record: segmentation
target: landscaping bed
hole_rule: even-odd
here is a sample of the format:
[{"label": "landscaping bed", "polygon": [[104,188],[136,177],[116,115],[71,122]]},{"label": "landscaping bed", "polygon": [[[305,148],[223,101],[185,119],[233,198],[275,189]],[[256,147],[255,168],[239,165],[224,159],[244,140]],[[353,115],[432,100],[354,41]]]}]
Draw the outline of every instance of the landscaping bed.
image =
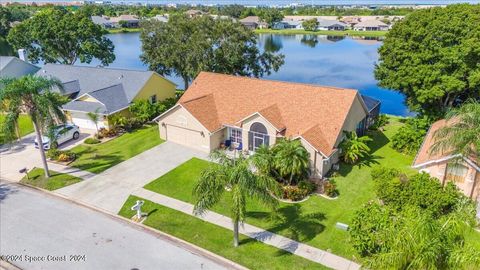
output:
[{"label": "landscaping bed", "polygon": [[[390,147],[390,139],[396,131],[402,124],[398,118],[391,118],[384,132],[374,131],[370,133],[373,140],[369,145],[371,149],[371,156],[354,165],[348,164],[341,164],[338,174],[330,178],[335,180],[339,198],[332,200],[318,196],[312,196],[305,202],[293,204],[281,203],[275,217],[261,204],[253,200],[248,200],[246,222],[251,224],[322,249],[329,249],[336,254],[354,260],[359,257],[348,240],[349,236],[348,232],[335,228],[336,222],[350,224],[356,210],[362,207],[362,205],[375,197],[373,182],[371,178],[371,168],[380,165],[396,168],[407,173],[416,172],[410,168],[413,156],[406,155],[398,153]],[[202,170],[209,165],[208,161],[197,159],[191,159],[161,177],[146,185],[145,188],[189,203],[196,202],[191,192]],[[211,210],[228,216],[231,203],[231,196],[226,196]]]},{"label": "landscaping bed", "polygon": [[[225,228],[203,221],[197,218],[175,210],[159,205],[147,200],[141,210],[149,215],[143,224],[167,233],[201,247],[244,266],[251,269],[329,269],[319,264],[315,263],[303,258],[278,249],[242,235],[240,237],[240,245],[235,249],[232,244],[233,238],[233,233]],[[130,196],[125,203],[118,214],[129,219],[135,213],[130,208],[135,204],[136,200],[144,200],[134,196]]]},{"label": "landscaping bed", "polygon": [[40,168],[34,168],[28,172],[28,176],[23,177],[20,182],[37,187],[48,190],[54,190],[77,183],[83,180],[79,178],[68,174],[67,174],[49,170],[50,174],[50,178],[45,178],[44,173],[44,169]]},{"label": "landscaping bed", "polygon": [[85,144],[74,147],[71,151],[76,154],[77,158],[74,162],[70,164],[71,166],[94,173],[99,173],[147,150],[164,142],[160,139],[157,125],[149,125],[125,134],[107,142],[99,144],[86,145]]}]

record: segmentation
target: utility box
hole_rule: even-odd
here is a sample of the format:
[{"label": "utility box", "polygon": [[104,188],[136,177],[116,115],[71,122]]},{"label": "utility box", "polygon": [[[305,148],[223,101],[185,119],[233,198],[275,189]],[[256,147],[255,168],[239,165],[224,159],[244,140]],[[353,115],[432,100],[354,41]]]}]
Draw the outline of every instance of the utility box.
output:
[{"label": "utility box", "polygon": [[337,222],[336,225],[337,228],[345,231],[348,231],[349,227],[349,225],[343,223]]}]

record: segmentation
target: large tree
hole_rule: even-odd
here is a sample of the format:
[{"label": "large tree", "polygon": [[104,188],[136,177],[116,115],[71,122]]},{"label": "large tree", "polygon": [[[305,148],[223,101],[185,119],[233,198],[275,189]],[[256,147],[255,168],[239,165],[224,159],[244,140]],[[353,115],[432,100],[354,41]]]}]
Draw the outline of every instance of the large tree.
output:
[{"label": "large tree", "polygon": [[10,10],[4,7],[0,7],[0,35],[1,37],[5,37],[8,33],[10,29],[10,24],[13,20],[12,14],[11,14]]},{"label": "large tree", "polygon": [[196,198],[196,202],[194,208],[194,213],[201,216],[206,210],[210,209],[219,202],[226,192],[230,193],[232,199],[231,208],[231,216],[234,228],[234,245],[236,248],[239,244],[239,224],[244,221],[247,212],[246,209],[247,200],[253,198],[258,200],[267,206],[275,208],[278,204],[277,199],[272,196],[272,193],[278,194],[279,190],[278,186],[275,180],[267,175],[255,173],[251,170],[251,162],[241,154],[236,159],[231,159],[221,152],[213,152],[212,157],[216,163],[212,163],[207,169],[203,171],[198,182],[193,191]]},{"label": "large tree", "polygon": [[27,50],[29,60],[35,63],[42,61],[48,63],[58,63],[72,65],[78,60],[83,63],[89,63],[95,58],[100,60],[103,65],[107,65],[115,60],[114,49],[114,45],[109,39],[104,36],[107,32],[98,25],[94,24],[89,17],[82,12],[73,13],[61,8],[50,8],[39,12],[35,15],[11,29],[7,39],[13,45],[15,49],[23,48]]},{"label": "large tree", "polygon": [[15,127],[21,110],[29,115],[32,120],[37,140],[39,146],[39,150],[46,177],[49,177],[49,173],[42,141],[42,131],[48,129],[59,121],[63,122],[65,117],[61,109],[64,99],[57,93],[50,91],[53,87],[62,87],[61,83],[57,80],[36,76],[29,75],[16,79],[0,79],[0,84],[3,88],[0,88],[0,100],[9,104],[5,106],[6,119],[2,128],[7,137],[12,138],[15,131]]},{"label": "large tree", "polygon": [[480,99],[480,5],[451,5],[444,8],[435,8],[419,10],[409,15],[402,21],[396,23],[386,36],[384,43],[379,50],[380,58],[375,70],[375,76],[379,81],[380,86],[392,89],[405,94],[409,107],[413,110],[430,116],[439,117],[449,108],[457,105],[470,98]]},{"label": "large tree", "polygon": [[283,14],[282,13],[279,9],[275,8],[268,8],[261,10],[259,16],[263,21],[267,23],[269,27],[272,27],[274,23],[279,22],[284,18]]},{"label": "large tree", "polygon": [[277,71],[284,61],[284,56],[268,52],[262,52],[256,47],[257,42],[255,34],[238,23],[231,20],[218,19],[214,20],[208,16],[200,16],[190,19],[183,15],[172,15],[167,24],[151,20],[144,23],[141,35],[143,53],[140,57],[144,63],[148,64],[149,68],[163,75],[174,75],[182,77],[186,89],[191,81],[202,71],[207,71],[246,76],[260,77],[266,74],[270,74],[272,70]]}]

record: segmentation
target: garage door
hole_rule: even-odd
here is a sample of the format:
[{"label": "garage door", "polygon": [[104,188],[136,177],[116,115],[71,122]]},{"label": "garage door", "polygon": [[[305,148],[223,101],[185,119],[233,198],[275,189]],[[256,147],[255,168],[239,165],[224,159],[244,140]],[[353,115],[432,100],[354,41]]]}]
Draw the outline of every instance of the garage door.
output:
[{"label": "garage door", "polygon": [[[93,121],[90,120],[86,114],[81,113],[77,113],[73,114],[72,112],[72,121],[73,123],[81,128],[90,129],[96,129],[96,127]],[[103,121],[103,120],[99,121],[97,123],[99,129],[106,126],[105,125]]]},{"label": "garage door", "polygon": [[200,131],[197,131],[181,127],[170,125],[166,125],[166,136],[167,140],[190,147],[200,149],[204,149],[202,150],[208,149],[208,145],[204,145],[205,139],[201,134]]}]

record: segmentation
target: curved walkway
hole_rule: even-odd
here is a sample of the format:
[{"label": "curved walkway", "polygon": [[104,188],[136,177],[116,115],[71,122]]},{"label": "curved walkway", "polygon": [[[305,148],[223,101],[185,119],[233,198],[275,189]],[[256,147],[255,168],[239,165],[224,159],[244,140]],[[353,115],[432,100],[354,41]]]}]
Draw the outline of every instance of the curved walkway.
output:
[{"label": "curved walkway", "polygon": [[[262,229],[245,223],[240,229],[240,233],[264,243],[289,252],[296,255],[334,269],[343,270],[356,270],[362,268],[359,264],[328,252],[290,239],[264,230]],[[153,202],[193,216],[193,205],[170,197],[166,196],[141,188],[134,191],[132,195],[134,195],[149,200]],[[232,230],[232,220],[228,217],[208,210],[204,215],[198,218],[227,229]]]}]

